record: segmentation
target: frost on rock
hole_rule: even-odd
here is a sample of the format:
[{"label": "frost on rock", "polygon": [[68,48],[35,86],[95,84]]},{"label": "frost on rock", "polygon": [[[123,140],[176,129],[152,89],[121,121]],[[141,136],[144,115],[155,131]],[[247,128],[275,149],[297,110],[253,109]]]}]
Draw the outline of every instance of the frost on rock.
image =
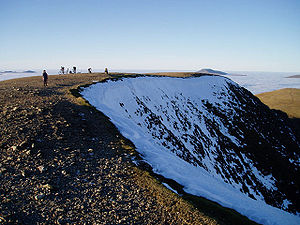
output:
[{"label": "frost on rock", "polygon": [[[119,129],[123,135],[132,141],[144,158],[153,168],[157,172],[182,184],[188,192],[206,197],[245,214],[250,210],[245,205],[261,204],[270,205],[279,209],[294,213],[299,212],[299,179],[299,164],[294,163],[299,161],[299,144],[295,135],[288,124],[288,120],[285,114],[271,110],[248,91],[227,78],[216,76],[204,76],[195,78],[189,78],[143,77],[131,79],[125,79],[115,82],[111,81],[95,84],[85,89],[82,93],[85,98],[99,110],[106,114]],[[263,212],[259,206],[255,206],[261,211],[247,216],[259,222],[259,217]]]}]

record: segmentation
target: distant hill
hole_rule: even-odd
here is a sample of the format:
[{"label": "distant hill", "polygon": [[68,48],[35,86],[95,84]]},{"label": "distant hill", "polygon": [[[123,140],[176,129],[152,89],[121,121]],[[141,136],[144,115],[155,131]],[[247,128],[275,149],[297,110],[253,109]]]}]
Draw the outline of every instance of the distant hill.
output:
[{"label": "distant hill", "polygon": [[22,72],[20,72],[12,70],[7,70],[3,71],[0,71],[0,73],[36,73],[36,71],[32,70],[26,70]]},{"label": "distant hill", "polygon": [[287,78],[300,78],[300,75],[294,75],[286,77]]},{"label": "distant hill", "polygon": [[226,72],[210,69],[202,69],[196,72],[199,73],[204,73],[208,74],[221,75],[227,75],[227,73]]},{"label": "distant hill", "polygon": [[[9,70],[5,70],[7,71],[3,71],[1,72],[0,70],[0,73],[19,73],[21,72]],[[24,71],[22,73],[36,73],[36,71],[28,70]]]},{"label": "distant hill", "polygon": [[6,70],[8,71],[3,71],[3,73],[17,73],[17,71],[16,71]]}]

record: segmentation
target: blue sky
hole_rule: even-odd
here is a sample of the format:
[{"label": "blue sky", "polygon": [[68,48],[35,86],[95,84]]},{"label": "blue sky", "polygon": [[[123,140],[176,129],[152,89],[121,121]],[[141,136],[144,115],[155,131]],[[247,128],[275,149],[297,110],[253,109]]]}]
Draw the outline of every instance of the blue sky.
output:
[{"label": "blue sky", "polygon": [[53,69],[58,68],[62,65],[69,67],[75,65],[80,68],[86,68],[91,67],[101,69],[105,67],[117,70],[132,70],[136,69],[147,70],[197,70],[203,68],[213,68],[223,70],[300,72],[300,0],[294,0],[158,0],[0,0],[0,70],[13,69]]}]

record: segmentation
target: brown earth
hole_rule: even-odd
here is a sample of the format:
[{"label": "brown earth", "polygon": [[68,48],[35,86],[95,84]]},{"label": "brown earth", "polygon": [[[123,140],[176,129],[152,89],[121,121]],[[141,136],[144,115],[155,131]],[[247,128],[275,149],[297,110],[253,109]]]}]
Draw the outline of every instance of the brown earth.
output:
[{"label": "brown earth", "polygon": [[267,92],[256,95],[260,100],[270,108],[273,109],[279,110],[284,112],[289,116],[291,123],[291,124],[295,129],[297,133],[298,137],[300,137],[300,89],[292,88],[284,88],[286,89],[281,89],[270,92]]},{"label": "brown earth", "polygon": [[[146,171],[135,166],[132,162],[132,157],[135,153],[133,146],[120,135],[118,131],[106,116],[91,107],[81,98],[77,98],[70,94],[70,89],[107,78],[104,74],[80,74],[75,75],[49,76],[49,86],[44,89],[41,77],[34,77],[10,80],[0,82],[0,151],[0,223],[5,224],[121,224],[233,224],[223,219],[223,215],[216,213],[215,206],[208,208],[201,203],[205,213],[201,212],[186,200],[166,188]],[[230,214],[228,209],[221,210],[225,215]]]},{"label": "brown earth", "polygon": [[268,105],[271,109],[275,109],[280,110],[288,114],[289,117],[294,118],[300,118],[300,89],[290,88],[285,88],[287,89],[282,89],[270,92],[268,92],[256,95],[264,104]]}]

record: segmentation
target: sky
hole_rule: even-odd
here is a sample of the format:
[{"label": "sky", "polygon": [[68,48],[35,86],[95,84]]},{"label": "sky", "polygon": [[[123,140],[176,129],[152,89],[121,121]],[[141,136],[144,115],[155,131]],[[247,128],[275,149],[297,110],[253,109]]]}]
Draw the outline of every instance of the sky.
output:
[{"label": "sky", "polygon": [[107,67],[116,70],[170,70],[194,71],[203,68],[210,68],[228,71],[255,71],[300,72],[300,0],[294,0],[122,0],[0,0],[0,70],[37,69],[55,69],[61,66],[70,67],[86,68],[90,67],[100,69]]}]

